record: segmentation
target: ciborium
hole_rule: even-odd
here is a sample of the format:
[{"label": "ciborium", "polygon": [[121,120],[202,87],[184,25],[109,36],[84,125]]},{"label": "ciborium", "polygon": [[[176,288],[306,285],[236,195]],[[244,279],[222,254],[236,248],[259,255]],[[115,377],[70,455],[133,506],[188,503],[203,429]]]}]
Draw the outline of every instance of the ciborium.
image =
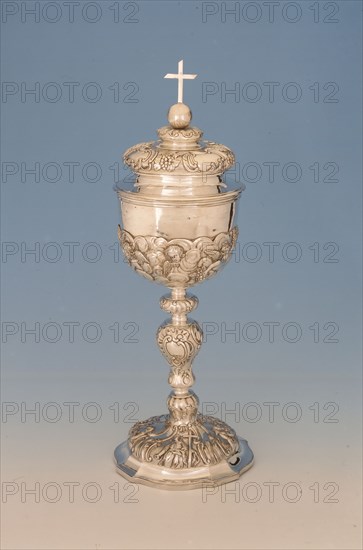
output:
[{"label": "ciborium", "polygon": [[160,307],[171,315],[158,329],[156,337],[158,347],[170,366],[169,383],[172,389],[167,400],[168,413],[137,422],[130,430],[128,440],[118,446],[115,451],[117,471],[129,481],[167,489],[188,489],[225,483],[235,480],[252,465],[253,455],[246,440],[238,437],[232,428],[217,418],[198,413],[198,398],[191,388],[195,380],[191,365],[201,346],[203,333],[199,324],[187,316],[198,306],[198,299],[188,289],[214,276],[228,261],[236,244],[238,229],[235,224],[237,204],[242,188],[228,189],[222,175],[234,165],[234,155],[228,147],[211,141],[202,141],[202,130],[190,125],[192,115],[189,107],[183,103],[183,79],[192,79],[197,76],[184,74],[181,60],[177,74],[167,74],[166,78],[178,78],[178,102],[170,107],[168,114],[169,125],[158,129],[158,141],[136,144],[124,153],[124,162],[135,174],[135,182],[132,190],[116,188],[120,202],[122,223],[118,233],[120,244],[129,265],[139,274],[149,280],[164,285],[171,293],[161,297]]}]

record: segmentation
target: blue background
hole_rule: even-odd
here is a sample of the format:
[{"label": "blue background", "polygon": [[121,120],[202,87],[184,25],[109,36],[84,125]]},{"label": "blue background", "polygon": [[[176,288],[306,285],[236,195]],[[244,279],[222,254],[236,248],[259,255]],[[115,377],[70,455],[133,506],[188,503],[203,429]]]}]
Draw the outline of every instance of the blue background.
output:
[{"label": "blue background", "polygon": [[[346,460],[352,465],[359,450],[359,390],[361,323],[361,2],[324,2],[297,2],[287,10],[285,1],[279,3],[270,22],[266,5],[257,1],[245,12],[245,2],[144,1],[114,3],[100,0],[81,14],[86,2],[80,1],[72,23],[62,1],[42,12],[45,2],[40,2],[39,20],[21,13],[21,2],[3,2],[2,47],[2,78],[6,90],[16,91],[2,97],[3,136],[2,161],[2,239],[15,253],[3,256],[2,323],[14,323],[19,330],[3,344],[4,400],[13,402],[94,401],[107,407],[115,401],[139,403],[139,419],[166,411],[168,369],[155,344],[154,334],[164,316],[158,307],[158,299],[166,290],[136,276],[118,255],[117,236],[120,209],[112,186],[129,175],[122,167],[121,152],[135,143],[156,139],[156,129],[166,124],[166,112],[177,96],[177,81],[163,80],[164,73],[177,71],[177,61],[184,59],[184,72],[199,74],[197,80],[185,82],[184,99],[193,109],[193,123],[204,131],[205,138],[228,145],[235,152],[242,176],[228,176],[247,185],[239,206],[239,253],[219,276],[193,289],[201,303],[193,318],[214,327],[195,362],[196,388],[202,402],[297,402],[304,404],[338,402],[344,418],[331,432],[295,428],[294,437],[280,426],[281,446],[289,445],[291,464],[300,463],[303,441],[314,440],[319,449],[318,467],[323,473],[329,451],[341,437],[348,446]],[[100,441],[99,452],[109,468],[114,446],[126,437],[130,425],[117,426],[106,421],[88,433],[80,422],[77,434],[51,424],[44,449],[42,426],[17,424],[13,418],[13,442],[9,447],[9,465],[25,438],[43,448],[42,468],[55,463],[62,449],[81,457],[76,441],[79,437],[92,457],[94,437]],[[257,457],[281,461],[268,446],[264,447],[271,426],[264,424],[237,427],[251,441]],[[28,327],[55,323],[63,328],[58,342],[50,343],[55,333],[21,341],[21,322]],[[256,323],[263,332],[258,342],[231,334],[223,337],[223,327]],[[36,183],[29,173],[21,180],[21,162],[29,168],[38,162],[41,170],[50,162],[62,168],[59,180],[52,182],[54,167]],[[256,83],[262,97],[254,102],[243,96],[223,95],[223,86],[232,90],[238,82],[241,90],[248,83]],[[281,327],[290,321],[301,326],[301,337],[295,344],[282,336]],[[103,330],[98,341],[91,343],[81,336],[81,328],[91,321]],[[296,162],[301,169],[300,181],[291,182],[284,176],[282,166]],[[303,255],[295,263],[282,255],[283,246],[296,242]],[[335,525],[348,549],[358,543],[344,523]],[[39,245],[39,262],[30,255],[21,258],[22,243],[31,248]],[[256,538],[256,548],[282,547],[277,535],[270,542]],[[31,95],[21,96],[21,86],[39,86],[39,102]],[[90,541],[80,536],[79,543],[70,537],[62,547],[89,547]],[[141,534],[129,533],[125,547],[144,544]],[[274,342],[269,342],[266,322],[278,321]],[[274,181],[269,183],[266,162],[278,161]],[[63,322],[78,322],[72,344]],[[334,182],[322,181],[331,171],[326,162],[338,167]],[[66,162],[76,162],[74,183],[69,181]],[[254,173],[247,163],[255,163],[262,171],[260,180],[253,182]],[[273,261],[269,261],[267,242],[278,242]],[[25,544],[17,533],[8,534],[8,544]],[[324,342],[332,326],[337,326],[336,342]],[[274,99],[269,101],[267,82],[277,82]],[[74,262],[69,261],[67,242],[76,243]],[[120,325],[120,342],[114,343],[113,323]],[[69,100],[67,82],[75,83],[73,103]],[[224,4],[231,10],[236,4],[239,15],[224,15]],[[315,182],[311,166],[319,162],[319,182]],[[319,322],[319,342],[315,342],[311,326]],[[204,96],[206,83],[213,83],[215,94]],[[100,172],[91,167],[82,178],[82,166],[94,162]],[[102,97],[92,102],[95,87],[86,84],[96,83]],[[291,539],[304,548],[304,536],[300,533]],[[263,251],[260,260],[249,261],[255,250]],[[86,243],[97,243],[98,261],[90,261],[96,249]],[[302,96],[296,101],[290,100],[297,86]],[[313,243],[319,243],[319,259],[313,256]],[[33,547],[40,548],[43,543],[35,533]],[[114,178],[113,163],[119,163],[119,178]],[[135,329],[134,342],[122,341]],[[119,83],[119,101],[115,102],[115,82]],[[94,456],[93,471],[100,471],[99,461]],[[19,457],[17,476],[25,465]],[[119,22],[115,22],[115,4],[119,10]],[[289,477],[301,475],[298,467]],[[158,540],[159,548],[171,543]],[[333,261],[325,261],[334,249]],[[296,83],[286,91],[286,83]]]}]

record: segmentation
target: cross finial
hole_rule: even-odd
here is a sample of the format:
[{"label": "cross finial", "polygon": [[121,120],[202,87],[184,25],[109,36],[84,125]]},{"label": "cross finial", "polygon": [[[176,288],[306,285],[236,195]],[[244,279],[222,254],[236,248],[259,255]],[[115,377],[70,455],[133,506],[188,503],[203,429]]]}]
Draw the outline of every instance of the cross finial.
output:
[{"label": "cross finial", "polygon": [[178,80],[178,103],[183,103],[183,80],[186,79],[195,79],[197,76],[197,74],[183,74],[183,60],[180,60],[178,64],[178,73],[176,74],[169,73],[164,76],[164,78],[174,78]]}]

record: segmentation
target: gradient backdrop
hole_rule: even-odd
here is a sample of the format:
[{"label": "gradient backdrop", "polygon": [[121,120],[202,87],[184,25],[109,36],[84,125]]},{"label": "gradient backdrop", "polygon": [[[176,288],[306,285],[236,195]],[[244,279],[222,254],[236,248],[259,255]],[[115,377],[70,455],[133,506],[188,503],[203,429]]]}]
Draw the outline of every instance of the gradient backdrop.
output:
[{"label": "gradient backdrop", "polygon": [[[357,1],[239,2],[152,1],[70,1],[2,1],[2,113],[3,121],[2,176],[2,349],[2,548],[7,549],[350,549],[361,548],[360,514],[361,330],[361,3]],[[193,110],[193,123],[204,131],[206,138],[228,145],[237,153],[237,169],[228,176],[233,182],[245,182],[238,218],[240,233],[237,251],[227,268],[216,278],[194,289],[201,302],[194,316],[204,327],[205,343],[194,364],[201,409],[229,422],[252,445],[256,463],[238,482],[213,491],[169,492],[129,485],[114,470],[113,451],[136,420],[166,411],[168,367],[154,343],[155,330],[164,318],[157,301],[166,290],[136,276],[123,261],[116,243],[120,209],[112,186],[130,176],[122,167],[121,152],[135,143],[156,139],[156,129],[166,124],[166,111],[177,99],[177,82],[163,79],[165,72],[176,72],[179,59],[184,59],[185,72],[198,73],[198,78],[185,84],[184,100]]]}]

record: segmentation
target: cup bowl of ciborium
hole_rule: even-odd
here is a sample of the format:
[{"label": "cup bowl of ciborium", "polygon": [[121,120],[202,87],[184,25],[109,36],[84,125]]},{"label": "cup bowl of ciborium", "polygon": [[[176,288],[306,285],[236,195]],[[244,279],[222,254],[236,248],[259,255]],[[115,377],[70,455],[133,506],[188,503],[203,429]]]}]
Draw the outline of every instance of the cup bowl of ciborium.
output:
[{"label": "cup bowl of ciborium", "polygon": [[235,224],[236,210],[241,188],[226,192],[221,186],[219,193],[207,196],[152,196],[132,190],[116,189],[120,198],[122,224],[118,229],[119,241],[125,257],[130,266],[139,274],[149,280],[164,285],[169,288],[191,287],[215,275],[230,259],[237,242],[238,229]]}]

